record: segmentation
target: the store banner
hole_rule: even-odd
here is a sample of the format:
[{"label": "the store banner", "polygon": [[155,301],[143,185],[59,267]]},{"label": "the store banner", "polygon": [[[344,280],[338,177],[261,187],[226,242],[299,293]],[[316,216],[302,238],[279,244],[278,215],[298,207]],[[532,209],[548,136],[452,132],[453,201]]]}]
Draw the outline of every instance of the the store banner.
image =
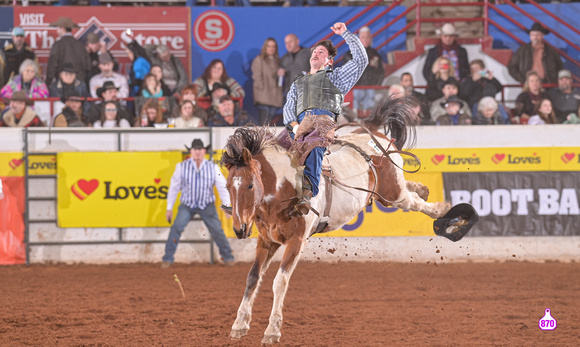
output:
[{"label": "the store banner", "polygon": [[149,227],[170,226],[166,219],[166,201],[171,177],[177,163],[182,160],[182,152],[100,152],[78,153],[61,153],[57,155],[58,169],[57,189],[58,193],[58,223],[60,227]]},{"label": "the store banner", "polygon": [[579,205],[580,185],[580,172],[553,172],[496,172],[474,173],[443,173],[445,196],[453,205],[464,202],[469,203],[474,207],[480,216],[480,220],[469,234],[473,236],[580,236],[580,209]]},{"label": "the store banner", "polygon": [[181,60],[189,76],[191,71],[190,40],[190,26],[189,9],[182,7],[141,7],[137,9],[133,7],[112,7],[102,6],[98,7],[68,6],[59,7],[49,6],[37,6],[23,7],[19,6],[14,8],[14,25],[23,27],[26,33],[26,39],[30,46],[34,49],[45,72],[50,50],[57,38],[56,28],[48,25],[62,16],[67,16],[71,18],[81,27],[73,32],[74,37],[85,43],[88,33],[96,33],[107,48],[119,62],[121,66],[121,73],[126,74],[131,63],[125,51],[122,37],[127,29],[132,29],[136,41],[142,45],[155,44],[166,44],[173,55]]}]

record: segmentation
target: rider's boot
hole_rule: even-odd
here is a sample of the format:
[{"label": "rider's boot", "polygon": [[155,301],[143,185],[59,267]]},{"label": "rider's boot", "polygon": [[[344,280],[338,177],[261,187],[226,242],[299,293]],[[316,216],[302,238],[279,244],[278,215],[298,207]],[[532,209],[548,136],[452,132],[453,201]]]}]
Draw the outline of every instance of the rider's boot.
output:
[{"label": "rider's boot", "polygon": [[309,212],[311,207],[310,200],[313,194],[312,189],[312,185],[308,177],[305,174],[303,177],[303,190],[302,195],[299,200],[295,206],[295,210],[301,215],[307,215]]}]

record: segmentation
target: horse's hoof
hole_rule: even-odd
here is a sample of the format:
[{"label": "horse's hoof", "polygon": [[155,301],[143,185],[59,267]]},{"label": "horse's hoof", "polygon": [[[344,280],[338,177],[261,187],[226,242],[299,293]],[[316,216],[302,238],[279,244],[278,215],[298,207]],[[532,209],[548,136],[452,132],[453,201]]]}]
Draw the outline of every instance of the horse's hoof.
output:
[{"label": "horse's hoof", "polygon": [[269,344],[279,343],[280,341],[281,335],[265,335],[261,342],[262,344],[271,345]]},{"label": "horse's hoof", "polygon": [[233,340],[238,340],[247,335],[248,331],[247,329],[243,329],[241,330],[232,330],[230,334],[230,338]]}]

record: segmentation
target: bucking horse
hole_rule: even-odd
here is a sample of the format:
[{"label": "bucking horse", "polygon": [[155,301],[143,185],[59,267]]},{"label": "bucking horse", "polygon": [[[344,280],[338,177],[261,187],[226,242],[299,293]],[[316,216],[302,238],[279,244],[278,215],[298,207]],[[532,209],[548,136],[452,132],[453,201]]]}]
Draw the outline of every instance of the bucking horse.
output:
[{"label": "bucking horse", "polygon": [[471,206],[464,204],[453,209],[448,202],[426,202],[430,190],[419,182],[406,181],[403,174],[403,150],[407,141],[414,143],[417,118],[412,100],[405,98],[396,99],[384,98],[377,106],[370,117],[353,132],[337,137],[332,145],[328,147],[323,160],[323,172],[318,195],[311,199],[312,214],[296,215],[294,208],[302,188],[302,167],[297,164],[296,156],[281,145],[272,130],[266,127],[239,127],[228,140],[220,163],[229,170],[227,186],[232,202],[233,229],[238,239],[248,238],[252,232],[252,226],[256,225],[259,232],[255,260],[247,277],[246,288],[229,336],[233,339],[240,339],[248,333],[252,314],[252,307],[264,275],[275,253],[282,245],[286,245],[280,266],[273,282],[274,301],[268,325],[261,343],[270,344],[280,341],[283,318],[282,313],[283,303],[293,271],[308,240],[312,234],[337,230],[350,221],[373,200],[380,202],[383,206],[421,212],[436,220],[434,224],[435,233],[455,241],[461,239],[477,221],[477,215]]}]

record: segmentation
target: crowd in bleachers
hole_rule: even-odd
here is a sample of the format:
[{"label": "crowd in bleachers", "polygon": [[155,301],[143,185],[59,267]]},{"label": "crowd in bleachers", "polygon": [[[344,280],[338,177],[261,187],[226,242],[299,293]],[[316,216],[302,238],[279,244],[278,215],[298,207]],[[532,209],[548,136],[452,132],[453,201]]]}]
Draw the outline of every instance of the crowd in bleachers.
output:
[{"label": "crowd in bleachers", "polygon": [[[46,81],[42,80],[38,62],[34,52],[26,43],[24,30],[18,26],[12,30],[12,40],[0,53],[0,95],[5,101],[0,119],[0,126],[109,127],[164,127],[191,128],[209,126],[240,126],[248,123],[280,125],[284,97],[294,79],[309,68],[310,50],[301,46],[298,36],[289,33],[284,40],[286,53],[280,57],[278,44],[274,38],[266,38],[258,56],[252,61],[253,99],[257,114],[251,116],[240,106],[247,93],[236,80],[229,76],[222,60],[213,60],[199,77],[191,81],[179,59],[173,56],[165,45],[143,46],[133,39],[130,30],[122,38],[127,54],[132,63],[127,77],[118,73],[119,63],[96,34],[88,34],[84,43],[73,37],[72,30],[79,27],[71,18],[62,17],[49,25],[56,27],[59,37],[51,49],[46,74]],[[524,85],[522,92],[517,98],[514,108],[507,108],[495,97],[504,88],[480,58],[469,61],[466,49],[457,44],[458,33],[452,24],[442,25],[439,42],[428,52],[422,73],[428,83],[425,93],[414,90],[413,73],[402,73],[397,84],[390,78],[386,80],[381,54],[372,47],[372,34],[367,26],[359,30],[359,36],[367,52],[369,64],[353,91],[353,102],[343,108],[345,118],[349,121],[368,117],[377,99],[386,93],[392,97],[408,96],[418,101],[416,110],[422,125],[493,124],[533,124],[578,123],[578,109],[580,105],[580,92],[572,87],[572,74],[563,68],[562,60],[552,47],[544,43],[543,36],[549,33],[541,24],[535,23],[530,30],[530,42],[515,52],[508,66],[510,74]],[[35,114],[32,99],[60,98],[63,106],[45,123]],[[557,82],[558,86],[546,91],[541,84]],[[347,52],[342,63],[351,59]]]}]

